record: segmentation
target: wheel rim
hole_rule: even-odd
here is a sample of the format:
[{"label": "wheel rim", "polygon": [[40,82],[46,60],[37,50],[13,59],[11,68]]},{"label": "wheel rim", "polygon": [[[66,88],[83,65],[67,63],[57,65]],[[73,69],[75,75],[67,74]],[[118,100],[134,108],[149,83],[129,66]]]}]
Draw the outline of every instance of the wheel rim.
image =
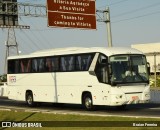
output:
[{"label": "wheel rim", "polygon": [[32,97],[33,96],[29,95],[28,94],[27,103],[31,105],[33,101]]},{"label": "wheel rim", "polygon": [[90,109],[92,106],[92,102],[91,98],[87,97],[85,100],[85,105],[87,109]]}]

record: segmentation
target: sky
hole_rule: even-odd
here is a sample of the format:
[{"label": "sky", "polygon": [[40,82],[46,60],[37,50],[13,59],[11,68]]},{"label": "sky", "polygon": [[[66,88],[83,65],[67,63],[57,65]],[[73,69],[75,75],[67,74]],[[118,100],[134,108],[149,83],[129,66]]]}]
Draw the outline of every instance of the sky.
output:
[{"label": "sky", "polygon": [[[110,11],[112,37],[113,46],[120,46],[129,47],[133,44],[148,43],[160,42],[160,0],[96,0],[96,9],[103,10],[109,7]],[[60,28],[51,28],[47,27],[47,18],[42,17],[38,17],[20,16],[19,19],[19,25],[26,25],[30,26],[30,29],[26,29],[18,30],[20,29],[15,29],[17,44],[18,42],[18,48],[21,53],[19,54],[21,55],[44,49],[58,48],[67,47],[93,47],[97,46],[102,47],[108,47],[107,38],[107,28],[106,23],[102,22],[97,22],[97,30],[68,29]],[[7,29],[0,29],[0,74],[4,74],[4,62],[6,50],[5,43],[7,39]],[[18,2],[37,4],[42,4],[46,5],[46,0],[18,0]],[[98,20],[98,15],[97,18]]]}]

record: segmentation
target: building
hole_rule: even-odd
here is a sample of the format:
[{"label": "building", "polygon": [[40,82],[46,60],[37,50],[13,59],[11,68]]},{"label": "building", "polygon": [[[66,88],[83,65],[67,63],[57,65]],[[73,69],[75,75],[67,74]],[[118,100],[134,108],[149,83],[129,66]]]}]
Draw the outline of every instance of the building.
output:
[{"label": "building", "polygon": [[144,44],[135,44],[131,45],[131,47],[137,49],[141,51],[146,55],[147,59],[147,60],[150,64],[151,69],[150,70],[152,74],[155,72],[155,68],[156,69],[156,73],[160,73],[160,43],[146,43]]}]

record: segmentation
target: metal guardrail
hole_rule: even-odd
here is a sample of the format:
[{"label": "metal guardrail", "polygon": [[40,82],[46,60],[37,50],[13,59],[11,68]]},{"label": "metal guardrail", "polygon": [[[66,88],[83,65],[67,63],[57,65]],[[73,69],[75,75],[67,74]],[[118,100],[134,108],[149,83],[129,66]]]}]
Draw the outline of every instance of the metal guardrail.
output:
[{"label": "metal guardrail", "polygon": [[160,89],[159,88],[157,89],[158,88],[153,88],[153,90],[152,88],[150,92],[151,94],[151,98],[150,102],[153,103],[160,103]]}]

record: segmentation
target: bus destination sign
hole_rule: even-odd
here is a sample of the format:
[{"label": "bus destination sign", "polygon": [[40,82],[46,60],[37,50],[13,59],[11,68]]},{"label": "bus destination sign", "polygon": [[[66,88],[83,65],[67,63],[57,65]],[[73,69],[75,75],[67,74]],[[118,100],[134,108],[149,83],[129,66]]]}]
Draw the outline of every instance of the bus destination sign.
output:
[{"label": "bus destination sign", "polygon": [[92,29],[96,29],[96,16],[95,11],[96,13],[95,4],[95,0],[47,0],[47,4],[48,26],[51,27],[57,27],[74,28]]}]

